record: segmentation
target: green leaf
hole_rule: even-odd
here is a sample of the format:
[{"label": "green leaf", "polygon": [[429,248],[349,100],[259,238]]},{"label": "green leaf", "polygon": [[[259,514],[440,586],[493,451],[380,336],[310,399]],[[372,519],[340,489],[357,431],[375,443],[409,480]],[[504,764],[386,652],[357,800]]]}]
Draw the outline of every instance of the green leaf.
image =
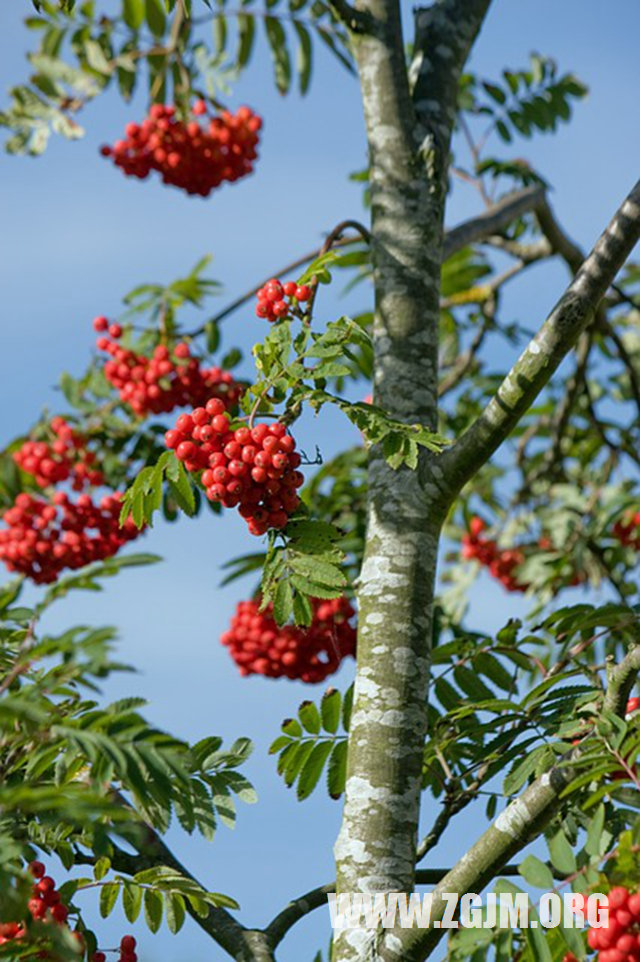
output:
[{"label": "green leaf", "polygon": [[592,817],[587,832],[587,837],[584,848],[587,854],[591,856],[596,857],[603,855],[604,851],[601,849],[601,845],[605,822],[605,809],[604,805],[600,805]]},{"label": "green leaf", "polygon": [[567,838],[563,831],[559,830],[553,837],[547,839],[551,862],[556,870],[566,875],[574,873],[577,869],[577,865],[575,855]]},{"label": "green leaf", "polygon": [[125,881],[124,885],[122,898],[125,915],[128,921],[132,923],[136,921],[140,913],[142,907],[143,889],[138,885],[129,881]]},{"label": "green leaf", "polygon": [[93,869],[94,877],[98,882],[103,879],[109,871],[111,867],[110,859],[106,857],[101,857],[96,862]]},{"label": "green leaf", "polygon": [[291,65],[285,32],[281,22],[274,17],[269,16],[264,19],[267,37],[273,60],[276,86],[280,93],[284,94],[289,91],[291,79]]},{"label": "green leaf", "polygon": [[239,68],[243,67],[248,63],[253,49],[255,34],[255,19],[253,15],[245,14],[240,14],[237,19],[238,25],[238,48],[236,56],[236,63]]},{"label": "green leaf", "polygon": [[152,933],[156,933],[160,927],[162,921],[163,909],[163,897],[152,889],[146,889],[144,895],[144,907],[145,919],[148,927]]},{"label": "green leaf", "polygon": [[101,916],[105,918],[109,916],[116,904],[120,890],[120,884],[113,882],[106,883],[101,887],[99,901],[99,908]]},{"label": "green leaf", "polygon": [[302,95],[306,93],[309,87],[312,69],[312,45],[309,32],[305,26],[297,20],[293,20],[294,26],[299,41],[296,58],[296,62],[299,80],[299,88]]},{"label": "green leaf", "polygon": [[553,958],[543,929],[529,927],[524,930],[525,938],[532,952],[535,962],[553,962]]},{"label": "green leaf", "polygon": [[165,898],[165,915],[168,927],[172,934],[176,934],[182,927],[184,923],[186,915],[185,902],[181,894],[166,893]]},{"label": "green leaf", "polygon": [[273,613],[275,621],[279,625],[284,625],[291,618],[293,611],[293,592],[291,582],[287,579],[281,579],[278,583],[275,593],[273,603]]},{"label": "green leaf", "polygon": [[328,691],[323,695],[320,706],[322,723],[324,730],[334,735],[338,728],[340,720],[342,701],[341,693],[338,690],[334,689]]},{"label": "green leaf", "polygon": [[133,30],[138,30],[144,21],[145,17],[145,0],[123,0],[123,18],[126,24]]},{"label": "green leaf", "polygon": [[333,743],[329,740],[315,745],[309,756],[303,766],[298,777],[297,794],[297,798],[301,801],[307,798],[313,791],[319,780],[327,760],[333,749]]},{"label": "green leaf", "polygon": [[329,761],[327,775],[327,786],[330,797],[334,799],[338,799],[344,791],[346,780],[347,752],[347,740],[345,739],[334,744]]},{"label": "green leaf", "polygon": [[213,320],[209,320],[204,327],[204,331],[208,353],[214,353],[218,348],[220,344],[220,332],[219,325]]},{"label": "green leaf", "polygon": [[166,26],[166,16],[161,0],[145,0],[145,14],[147,25],[154,36],[159,37],[163,37]]},{"label": "green leaf", "polygon": [[532,886],[549,891],[553,889],[554,885],[553,875],[550,869],[539,859],[533,855],[529,855],[522,861],[518,867],[519,874]]},{"label": "green leaf", "polygon": [[298,710],[298,716],[305,730],[311,734],[316,735],[320,733],[321,727],[321,718],[317,707],[312,701],[305,701],[300,706]]}]

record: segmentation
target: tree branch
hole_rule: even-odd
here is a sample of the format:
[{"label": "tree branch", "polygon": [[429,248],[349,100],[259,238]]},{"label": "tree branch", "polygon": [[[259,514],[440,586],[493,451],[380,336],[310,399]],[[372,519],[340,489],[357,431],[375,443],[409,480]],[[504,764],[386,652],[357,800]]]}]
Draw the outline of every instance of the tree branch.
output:
[{"label": "tree branch", "polygon": [[[336,892],[336,884],[334,880],[333,882],[320,886],[293,900],[271,921],[264,931],[268,938],[274,950],[294,925],[307,915],[328,902],[328,894]],[[447,868],[417,869],[415,881],[417,885],[435,885],[448,875],[451,869]],[[514,876],[518,874],[518,865],[505,865],[502,874],[509,876]]]},{"label": "tree branch", "polygon": [[[517,218],[538,209],[544,201],[545,194],[544,187],[537,185],[507,195],[491,207],[477,216],[449,230],[445,236],[444,247],[444,259],[448,258],[453,253],[472,243],[489,238],[502,232]],[[541,251],[536,250],[536,260],[540,257]]]},{"label": "tree branch", "polygon": [[[186,900],[185,907],[195,922],[230,956],[238,962],[274,962],[267,938],[263,932],[246,928],[224,908],[209,906],[208,914],[204,917],[197,915]],[[114,870],[131,876],[147,868],[166,866],[174,869],[185,877],[202,884],[177,858],[159,835],[148,823],[137,821],[121,836],[136,850],[136,854],[128,853],[114,844],[110,862]],[[76,864],[95,864],[95,856],[76,851]],[[125,807],[131,809],[125,798],[120,795],[120,800]],[[140,815],[133,813],[138,820]]]},{"label": "tree branch", "polygon": [[640,181],[627,197],[598,241],[589,257],[582,263],[573,281],[537,334],[502,383],[497,393],[474,423],[449,450],[439,458],[439,466],[446,476],[451,498],[468,481],[491,456],[508,436],[528,409],[594,316],[600,302],[640,236]]}]

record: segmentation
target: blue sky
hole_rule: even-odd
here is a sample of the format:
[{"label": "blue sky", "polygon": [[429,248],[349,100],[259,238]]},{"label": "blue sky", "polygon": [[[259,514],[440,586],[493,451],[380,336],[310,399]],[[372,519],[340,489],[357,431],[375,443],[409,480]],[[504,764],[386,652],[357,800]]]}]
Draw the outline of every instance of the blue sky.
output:
[{"label": "blue sky", "polygon": [[[118,312],[122,295],[139,282],[172,279],[189,269],[206,251],[215,255],[212,270],[230,298],[320,241],[323,233],[345,217],[362,217],[360,191],[346,176],[365,165],[365,143],[356,82],[319,50],[310,96],[281,98],[275,91],[264,49],[232,95],[232,104],[248,102],[267,118],[259,162],[251,179],[213,194],[208,201],[188,198],[155,182],[128,181],[97,155],[98,144],[118,137],[127,120],[140,118],[143,100],[128,107],[110,93],[85,112],[86,139],[75,144],[54,139],[45,156],[37,160],[0,155],[2,342],[5,363],[0,398],[0,444],[28,427],[46,404],[55,409],[61,402],[52,388],[62,370],[82,372],[93,343],[91,317]],[[257,750],[246,770],[261,794],[258,806],[241,808],[235,833],[222,828],[213,846],[172,831],[174,849],[209,887],[232,894],[242,903],[242,921],[263,925],[291,897],[332,878],[332,844],[338,829],[339,807],[318,793],[302,805],[281,785],[265,748],[304,697],[318,697],[323,688],[240,678],[218,640],[236,604],[253,586],[247,581],[219,591],[220,565],[231,556],[256,548],[241,519],[230,511],[222,521],[209,516],[158,527],[146,537],[144,547],[167,559],[153,569],[132,571],[110,583],[102,596],[75,597],[60,604],[50,623],[51,629],[81,622],[117,624],[121,639],[120,656],[139,667],[139,674],[110,682],[108,697],[135,694],[149,698],[152,720],[191,740],[213,733],[252,736]],[[505,66],[524,67],[532,49],[556,57],[562,70],[572,70],[591,87],[588,99],[577,106],[572,124],[553,136],[515,144],[511,155],[528,157],[553,185],[552,204],[568,232],[585,247],[595,238],[637,176],[640,136],[637,121],[637,41],[640,13],[636,0],[585,3],[580,0],[496,0],[475,50],[471,66],[490,79]],[[562,290],[566,273],[561,264],[542,267],[510,288],[504,309],[527,326],[537,326]],[[143,962],[226,958],[190,923],[176,940],[163,928],[155,938],[136,925]],[[1,85],[3,89],[27,76],[24,53],[30,40],[19,20],[31,4],[15,1],[0,10],[2,32]],[[328,914],[318,911],[289,937],[278,956],[284,962],[309,962],[328,938]],[[474,624],[489,630],[521,611],[517,602],[483,579],[473,591]],[[317,442],[326,457],[355,440],[354,429],[331,416],[318,422],[306,419],[300,431],[300,445],[312,449]],[[264,331],[249,307],[225,323],[224,343],[250,346]],[[437,864],[448,864],[460,854],[462,841],[480,828],[481,815],[465,816],[458,831],[437,851]],[[453,195],[446,220],[451,224],[478,211],[478,200],[470,188],[460,187]],[[334,290],[322,295],[327,318],[365,305],[363,291],[342,302]],[[108,944],[129,927],[126,922],[99,922]],[[351,679],[352,665],[346,665],[334,682],[345,688]]]}]

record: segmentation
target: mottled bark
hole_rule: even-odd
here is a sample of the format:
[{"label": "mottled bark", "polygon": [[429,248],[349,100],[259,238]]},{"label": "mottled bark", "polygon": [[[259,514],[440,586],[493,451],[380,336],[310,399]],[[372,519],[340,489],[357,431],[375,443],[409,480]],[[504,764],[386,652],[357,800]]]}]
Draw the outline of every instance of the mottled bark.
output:
[{"label": "mottled bark", "polygon": [[[438,485],[439,469],[429,461],[421,473],[407,469],[392,470],[375,447],[370,457],[368,526],[364,560],[358,583],[359,624],[358,655],[343,822],[335,848],[338,892],[412,891],[414,880],[423,747],[426,733],[426,703],[434,578],[444,501]],[[396,418],[435,427],[437,415],[437,365],[440,271],[443,253],[443,219],[449,149],[459,70],[480,21],[466,31],[467,43],[447,57],[451,92],[437,97],[437,107],[414,101],[406,68],[398,5],[392,0],[369,0],[359,7],[370,17],[367,30],[352,37],[360,77],[369,149],[372,204],[371,228],[376,310],[374,328],[374,400]],[[333,953],[336,962],[368,959],[371,933],[347,930],[337,937]],[[444,20],[449,5],[441,4]]]},{"label": "mottled bark", "polygon": [[477,420],[443,456],[440,462],[449,480],[452,497],[479,470],[509,435],[592,320],[602,299],[640,237],[640,181],[623,202],[589,255],[580,266],[572,282],[547,319],[503,381],[495,395]]}]

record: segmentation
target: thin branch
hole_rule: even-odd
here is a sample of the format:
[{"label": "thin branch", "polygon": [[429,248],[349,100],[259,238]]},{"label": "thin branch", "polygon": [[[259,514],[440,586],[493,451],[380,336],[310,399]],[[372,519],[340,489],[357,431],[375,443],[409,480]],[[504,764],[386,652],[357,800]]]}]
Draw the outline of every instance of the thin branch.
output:
[{"label": "thin branch", "polygon": [[[508,195],[488,211],[447,231],[444,240],[444,255],[445,259],[472,242],[484,239],[497,231],[503,230],[517,217],[528,211],[534,210],[539,198],[540,188],[530,188]],[[233,301],[211,318],[211,322],[218,323],[225,319],[252,299],[268,280],[275,276],[280,277],[296,270],[317,259],[323,251],[324,244],[319,247],[299,257],[270,274]],[[334,240],[331,245],[333,249],[351,246],[364,240],[368,243],[368,232],[364,226],[354,221],[343,221],[342,225],[357,226],[357,235],[344,237]],[[187,335],[196,338],[204,333],[206,325],[202,325]]]},{"label": "thin branch", "polygon": [[439,467],[444,471],[451,498],[470,479],[498,448],[516,426],[594,316],[600,302],[640,236],[640,182],[638,182],[616,213],[589,256],[581,265],[573,281],[537,334],[502,383],[497,393],[474,423],[456,443],[439,458]]},{"label": "thin branch", "polygon": [[477,216],[453,228],[446,233],[444,244],[444,259],[448,258],[453,253],[471,244],[501,233],[517,218],[536,209],[544,199],[544,187],[537,185],[507,195],[493,206]]},{"label": "thin branch", "polygon": [[[336,883],[334,881],[325,885],[320,886],[293,900],[268,924],[264,931],[272,948],[275,949],[292,927],[304,917],[327,903],[328,895],[336,892]],[[416,874],[416,885],[435,885],[452,870],[447,868],[433,868],[431,869],[417,869]],[[502,875],[516,876],[519,868],[515,865],[505,865]]]},{"label": "thin branch", "polygon": [[[182,875],[200,884],[199,880],[179,861],[160,836],[148,823],[141,822],[139,814],[134,812],[124,797],[115,791],[115,798],[131,811],[137,821],[122,836],[136,850],[136,854],[128,853],[114,844],[111,864],[115,871],[132,876],[145,869],[161,866],[167,866],[174,869]],[[201,917],[191,909],[187,900],[186,906],[194,921],[223,949],[234,959],[252,959],[256,962],[272,962],[271,953],[251,955],[258,947],[250,944],[256,942],[255,933],[244,927],[226,909],[212,906],[205,917]],[[95,856],[76,851],[77,864],[94,864]]]}]

